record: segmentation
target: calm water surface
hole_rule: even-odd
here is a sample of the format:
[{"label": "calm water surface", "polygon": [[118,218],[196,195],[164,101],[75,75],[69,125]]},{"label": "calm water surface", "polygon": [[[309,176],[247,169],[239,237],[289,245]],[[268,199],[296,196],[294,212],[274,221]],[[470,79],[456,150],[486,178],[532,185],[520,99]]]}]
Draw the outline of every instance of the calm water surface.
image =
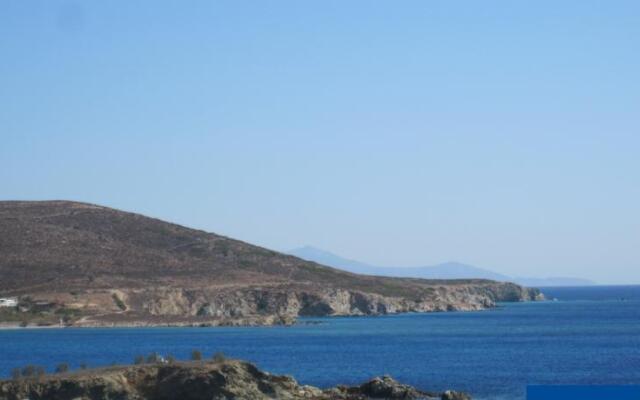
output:
[{"label": "calm water surface", "polygon": [[251,328],[171,328],[0,330],[0,376],[8,376],[11,368],[31,363],[45,366],[50,370],[58,363],[101,365],[132,362],[134,356],[155,351],[186,359],[192,349],[199,349],[208,355],[221,350],[229,356],[248,360],[271,372],[293,375],[302,383],[325,387],[340,384],[355,384],[375,375],[390,374],[400,380],[427,390],[443,390],[449,388],[468,391],[477,399],[523,399],[527,383],[564,384],[640,384],[640,286],[544,289],[547,296],[559,300],[539,303],[504,304],[496,310],[467,313],[412,314],[362,318],[325,318],[303,319],[302,322],[320,322],[289,327]]}]

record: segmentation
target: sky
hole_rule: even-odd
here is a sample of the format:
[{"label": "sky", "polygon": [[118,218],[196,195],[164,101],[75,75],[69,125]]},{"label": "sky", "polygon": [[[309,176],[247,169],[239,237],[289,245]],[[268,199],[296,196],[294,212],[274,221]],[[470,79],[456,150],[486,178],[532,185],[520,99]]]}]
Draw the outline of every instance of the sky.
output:
[{"label": "sky", "polygon": [[136,212],[225,235],[281,251],[308,244],[375,265],[418,266],[454,260],[517,276],[575,276],[607,283],[640,283],[640,1],[404,1],[400,2],[342,1],[9,1],[0,1],[0,199],[63,199],[84,201]]}]

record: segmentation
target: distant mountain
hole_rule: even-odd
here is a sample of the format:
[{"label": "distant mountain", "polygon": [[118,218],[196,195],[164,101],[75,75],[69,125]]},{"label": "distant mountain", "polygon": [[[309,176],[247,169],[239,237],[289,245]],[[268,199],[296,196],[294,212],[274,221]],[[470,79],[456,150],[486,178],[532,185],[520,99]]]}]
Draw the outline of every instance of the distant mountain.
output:
[{"label": "distant mountain", "polygon": [[306,246],[289,251],[290,254],[306,260],[356,273],[370,275],[404,277],[412,277],[430,279],[460,279],[461,277],[472,276],[476,279],[486,279],[500,281],[507,281],[511,279],[507,276],[487,270],[464,264],[455,262],[449,262],[427,267],[385,267],[375,266],[361,262],[341,257],[333,253],[310,246]]},{"label": "distant mountain", "polygon": [[583,286],[592,285],[595,283],[585,279],[566,277],[534,278],[522,277],[512,277],[488,270],[469,265],[456,262],[447,262],[432,266],[418,267],[380,267],[345,258],[324,250],[309,246],[305,246],[290,251],[288,253],[306,260],[360,274],[383,276],[408,277],[430,279],[486,279],[500,281],[508,281],[531,287],[558,286]]},{"label": "distant mountain", "polygon": [[375,274],[382,267],[377,267],[364,263],[342,257],[327,251],[310,246],[305,246],[290,251],[287,253],[308,261],[312,261],[322,265],[330,266],[355,273],[371,275]]},{"label": "distant mountain", "polygon": [[518,277],[511,281],[528,287],[543,287],[566,286],[592,286],[598,284],[590,280],[578,278],[570,277],[552,277],[544,278]]}]

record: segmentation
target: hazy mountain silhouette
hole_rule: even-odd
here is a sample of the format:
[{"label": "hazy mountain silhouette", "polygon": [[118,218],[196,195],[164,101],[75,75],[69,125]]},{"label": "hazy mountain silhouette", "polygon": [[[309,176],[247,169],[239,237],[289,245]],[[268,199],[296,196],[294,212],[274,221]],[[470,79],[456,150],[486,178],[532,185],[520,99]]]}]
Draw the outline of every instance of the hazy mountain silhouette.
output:
[{"label": "hazy mountain silhouette", "polygon": [[512,277],[492,271],[457,262],[446,262],[432,266],[416,267],[386,267],[376,266],[345,258],[327,251],[310,246],[306,246],[290,250],[289,253],[303,259],[360,274],[384,276],[409,277],[432,279],[485,279],[514,282],[522,285],[535,287],[546,286],[581,286],[592,285],[595,283],[585,279],[566,277],[533,278],[523,277]]}]

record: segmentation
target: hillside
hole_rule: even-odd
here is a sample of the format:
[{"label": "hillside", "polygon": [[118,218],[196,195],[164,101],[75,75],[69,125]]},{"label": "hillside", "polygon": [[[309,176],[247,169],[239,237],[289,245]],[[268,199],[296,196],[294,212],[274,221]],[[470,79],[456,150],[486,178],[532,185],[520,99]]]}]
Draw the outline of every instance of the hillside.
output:
[{"label": "hillside", "polygon": [[86,325],[139,325],[256,324],[289,323],[299,315],[338,315],[371,314],[411,311],[468,310],[491,307],[495,301],[514,301],[534,299],[539,292],[511,284],[480,280],[429,280],[358,275],[328,267],[215,234],[188,228],[144,216],[90,204],[64,201],[46,201],[40,202],[0,201],[0,297],[19,296],[21,306],[12,312],[3,309],[0,320],[48,323],[60,316],[67,324]]}]

